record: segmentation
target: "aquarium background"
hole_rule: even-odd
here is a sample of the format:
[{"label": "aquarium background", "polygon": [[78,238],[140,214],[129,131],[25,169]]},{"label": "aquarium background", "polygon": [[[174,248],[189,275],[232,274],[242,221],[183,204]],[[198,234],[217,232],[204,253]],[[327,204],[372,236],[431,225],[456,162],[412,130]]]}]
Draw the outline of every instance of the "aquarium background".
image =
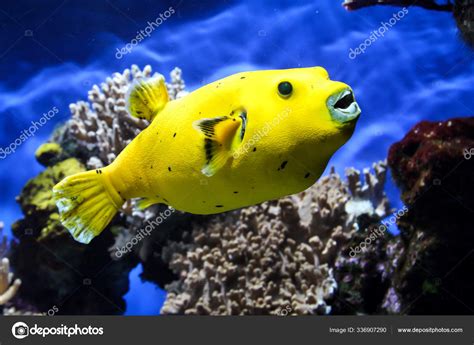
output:
[{"label": "aquarium background", "polygon": [[[233,73],[247,70],[301,67],[320,65],[328,70],[332,79],[344,81],[352,86],[363,112],[353,137],[329,162],[340,173],[351,166],[361,169],[386,158],[388,148],[420,120],[441,120],[454,117],[473,115],[474,99],[470,93],[474,84],[474,66],[472,53],[459,38],[452,14],[413,8],[362,54],[353,59],[349,57],[350,49],[355,49],[377,29],[399,11],[398,7],[373,7],[349,13],[336,0],[306,1],[118,1],[57,1],[48,0],[4,2],[0,5],[0,126],[1,130],[0,147],[5,148],[35,121],[54,107],[60,111],[30,138],[18,147],[16,152],[0,160],[0,220],[4,221],[7,235],[12,223],[22,216],[15,199],[24,184],[44,168],[35,161],[34,150],[51,135],[55,127],[70,117],[69,104],[87,97],[87,90],[113,73],[136,64],[141,67],[150,64],[154,70],[166,75],[176,66],[181,67],[188,91]],[[127,314],[158,314],[165,294],[153,284],[141,282],[139,265],[131,274],[131,288],[127,296]],[[117,50],[123,47],[171,5],[175,12],[127,55],[118,58]],[[401,207],[397,190],[390,178],[386,187],[393,207]]]}]

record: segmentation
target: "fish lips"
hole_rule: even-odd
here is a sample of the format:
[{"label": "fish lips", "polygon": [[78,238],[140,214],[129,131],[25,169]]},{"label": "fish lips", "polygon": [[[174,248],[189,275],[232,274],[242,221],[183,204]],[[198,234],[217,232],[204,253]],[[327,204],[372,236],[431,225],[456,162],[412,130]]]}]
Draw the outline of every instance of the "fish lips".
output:
[{"label": "fish lips", "polygon": [[333,120],[340,124],[353,123],[360,116],[361,110],[359,106],[355,100],[353,92],[350,88],[347,88],[342,90],[335,93],[328,98],[327,103],[327,107]]}]

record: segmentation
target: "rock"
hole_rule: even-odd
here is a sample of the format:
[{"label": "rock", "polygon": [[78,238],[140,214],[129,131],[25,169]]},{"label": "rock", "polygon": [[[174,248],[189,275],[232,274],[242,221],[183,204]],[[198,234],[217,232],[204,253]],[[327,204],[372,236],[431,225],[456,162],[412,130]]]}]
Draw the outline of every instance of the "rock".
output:
[{"label": "rock", "polygon": [[107,249],[115,242],[110,231],[89,246],[85,246],[75,241],[68,232],[60,223],[56,207],[52,199],[52,187],[66,176],[79,172],[84,171],[84,165],[74,158],[69,158],[50,167],[28,182],[17,199],[25,217],[12,225],[13,233],[18,240],[12,244],[9,257],[17,275],[22,281],[21,297],[42,311],[46,311],[56,305],[59,314],[122,314],[125,308],[125,303],[122,297],[128,289],[128,273],[138,262],[134,259],[115,261],[111,260]]},{"label": "rock", "polygon": [[46,167],[54,164],[60,161],[61,156],[63,151],[60,145],[56,143],[44,143],[36,150],[35,155],[36,158],[39,163]]},{"label": "rock", "polygon": [[393,177],[402,192],[402,199],[407,206],[409,211],[398,221],[404,253],[399,259],[393,278],[392,300],[397,296],[401,312],[411,314],[472,314],[474,307],[474,300],[472,276],[474,269],[474,253],[472,246],[474,239],[472,220],[474,213],[474,157],[474,117],[453,119],[442,122],[432,122],[424,121],[416,125],[402,140],[391,147],[388,158]]}]

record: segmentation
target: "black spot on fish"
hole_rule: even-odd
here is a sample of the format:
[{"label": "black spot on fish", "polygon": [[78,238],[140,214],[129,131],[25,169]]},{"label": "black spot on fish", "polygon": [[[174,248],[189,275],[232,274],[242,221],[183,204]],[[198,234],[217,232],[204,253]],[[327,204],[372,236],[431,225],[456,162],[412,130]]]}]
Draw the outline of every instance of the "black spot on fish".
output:
[{"label": "black spot on fish", "polygon": [[287,164],[289,162],[287,161],[283,161],[278,169],[278,171],[281,170],[283,170]]},{"label": "black spot on fish", "polygon": [[306,173],[304,177],[305,179],[309,177],[310,175],[310,173]]},{"label": "black spot on fish", "polygon": [[178,133],[174,133],[173,138],[177,136],[175,135]]},{"label": "black spot on fish", "polygon": [[167,203],[168,203],[168,201],[165,197],[163,200]]},{"label": "black spot on fish", "polygon": [[245,79],[247,77],[243,76],[241,77],[239,78],[241,79]]},{"label": "black spot on fish", "polygon": [[96,170],[96,174],[99,174],[99,172],[97,168]]},{"label": "black spot on fish", "polygon": [[137,109],[136,113],[140,115],[144,114],[143,113],[142,111],[138,111]]},{"label": "black spot on fish", "polygon": [[153,169],[153,165],[152,166],[151,164],[150,169]]},{"label": "black spot on fish", "polygon": [[235,191],[232,193],[237,194],[238,194],[238,191]]},{"label": "black spot on fish", "polygon": [[253,151],[254,153],[257,149],[255,146],[253,149]]},{"label": "black spot on fish", "polygon": [[222,208],[224,206],[222,205],[217,205],[214,207],[218,208]]},{"label": "black spot on fish", "polygon": [[168,167],[168,171],[170,171],[171,173],[172,170],[170,166]]}]

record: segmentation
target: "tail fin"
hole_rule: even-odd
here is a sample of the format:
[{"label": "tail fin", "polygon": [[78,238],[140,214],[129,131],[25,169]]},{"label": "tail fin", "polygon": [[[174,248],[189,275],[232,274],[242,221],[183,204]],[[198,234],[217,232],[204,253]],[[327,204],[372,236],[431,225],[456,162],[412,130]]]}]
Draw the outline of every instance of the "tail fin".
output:
[{"label": "tail fin", "polygon": [[82,243],[89,243],[93,238],[101,233],[124,203],[124,201],[113,188],[105,177],[102,170],[97,170],[84,172],[69,176],[64,179],[53,188],[53,198],[59,210],[60,218],[61,223],[65,226],[76,240]]}]

